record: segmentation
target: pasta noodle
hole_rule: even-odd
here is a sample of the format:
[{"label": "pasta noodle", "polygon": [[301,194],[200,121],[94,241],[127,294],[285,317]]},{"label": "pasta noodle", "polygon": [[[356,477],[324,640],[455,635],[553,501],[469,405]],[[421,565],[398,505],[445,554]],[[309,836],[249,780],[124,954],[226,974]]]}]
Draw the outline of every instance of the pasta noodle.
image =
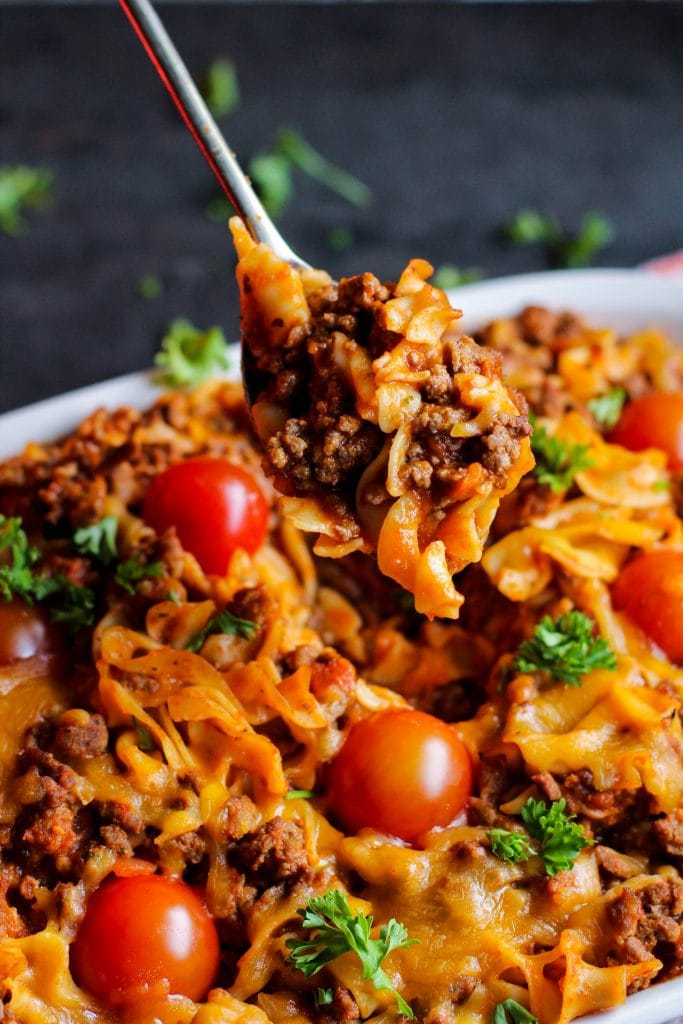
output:
[{"label": "pasta noodle", "polygon": [[[633,451],[615,443],[588,403],[618,386],[637,394],[681,388],[683,361],[666,339],[654,332],[625,338],[540,309],[489,325],[471,345],[500,352],[504,374],[532,406],[538,466],[534,472],[525,433],[499,486],[473,461],[459,478],[458,495],[435,522],[431,495],[403,485],[411,425],[425,401],[407,355],[421,346],[453,360],[460,340],[442,336],[458,316],[426,282],[427,267],[414,260],[382,307],[383,328],[399,337],[371,361],[366,350],[343,343],[359,417],[386,435],[368,471],[392,497],[377,526],[362,501],[343,508],[357,532],[343,541],[329,529],[329,508],[317,491],[284,497],[283,516],[272,506],[261,544],[234,549],[224,574],[211,574],[174,529],[157,532],[144,518],[151,483],[176,465],[209,456],[243,469],[271,504],[275,499],[237,387],[223,382],[163,396],[149,411],[97,411],[65,439],[35,444],[0,468],[0,541],[15,561],[0,561],[0,587],[22,585],[0,609],[0,632],[31,621],[34,640],[0,666],[0,706],[6,723],[0,744],[0,967],[4,1020],[28,1024],[316,1024],[359,1020],[380,1024],[402,1019],[397,994],[420,1024],[493,1024],[494,1009],[511,999],[544,1024],[569,1024],[585,1013],[617,1006],[629,993],[679,973],[683,957],[683,784],[681,712],[683,670],[613,598],[615,582],[644,553],[683,553],[675,471],[659,449]],[[118,880],[167,876],[199,890],[220,938],[221,961],[211,986],[197,998],[175,990],[167,978],[107,999],[87,990],[73,954],[93,898]],[[349,828],[335,800],[333,770],[355,729],[412,709],[443,722],[473,768],[474,786],[460,812],[410,841],[377,827]],[[269,323],[258,336],[278,350],[315,312],[321,274],[298,274],[247,244],[236,227],[246,324]],[[383,959],[381,981],[349,947],[308,977],[291,953],[307,936],[304,909],[333,892],[344,894],[352,915],[367,915],[373,942],[398,921],[413,942],[397,941]],[[462,374],[457,388],[468,413],[455,424],[464,435],[480,438],[495,409],[518,415],[524,404],[494,374]],[[544,637],[565,645],[562,623],[578,628],[583,663],[553,661]],[[92,623],[59,624],[67,600],[72,623],[86,587],[92,592]],[[538,824],[550,807],[576,845],[558,852],[556,831]],[[115,555],[95,543],[106,520],[114,523]],[[268,403],[254,408],[256,420],[282,426],[280,412]],[[387,775],[412,757],[407,733]],[[122,576],[121,565],[133,562],[138,577]],[[269,271],[253,292],[244,281]]]}]

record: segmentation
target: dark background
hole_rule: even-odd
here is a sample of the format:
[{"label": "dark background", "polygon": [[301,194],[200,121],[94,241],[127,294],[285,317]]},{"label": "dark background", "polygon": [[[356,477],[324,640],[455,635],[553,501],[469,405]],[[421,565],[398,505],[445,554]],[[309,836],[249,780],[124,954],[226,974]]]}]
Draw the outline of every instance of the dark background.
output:
[{"label": "dark background", "polygon": [[[369,269],[391,279],[413,255],[480,269],[486,277],[544,267],[540,251],[501,246],[497,230],[522,207],[540,207],[574,229],[587,210],[600,210],[613,221],[617,237],[597,262],[628,267],[683,243],[683,5],[641,3],[466,6],[446,3],[205,5],[196,2],[162,8],[165,22],[194,73],[200,74],[215,56],[226,55],[237,64],[242,96],[240,109],[221,123],[242,160],[267,147],[280,125],[296,126],[317,149],[370,184],[376,198],[368,210],[358,210],[300,175],[294,201],[280,221],[283,232],[302,256],[338,275]],[[149,365],[165,325],[175,316],[187,316],[201,327],[220,323],[230,338],[239,333],[230,241],[224,226],[209,221],[204,210],[217,188],[117,6],[67,6],[0,7],[0,164],[42,164],[55,171],[54,206],[32,217],[22,238],[0,237],[0,409],[11,408],[62,390]],[[165,293],[152,301],[139,297],[135,286],[145,272],[161,277]],[[354,243],[343,253],[332,253],[325,241],[329,228],[350,227]]]}]

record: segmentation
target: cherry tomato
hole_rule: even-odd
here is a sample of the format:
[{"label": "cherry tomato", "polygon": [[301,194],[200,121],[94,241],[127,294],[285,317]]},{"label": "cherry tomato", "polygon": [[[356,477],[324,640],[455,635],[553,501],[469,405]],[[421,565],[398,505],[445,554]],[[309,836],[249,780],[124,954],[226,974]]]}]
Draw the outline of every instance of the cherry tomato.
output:
[{"label": "cherry tomato", "polygon": [[260,487],[247,471],[221,458],[197,457],[173,465],[153,480],[144,499],[143,516],[145,521],[159,533],[174,525],[182,545],[196,557],[206,573],[225,574],[232,554],[240,547],[252,554],[262,543],[267,529],[268,507]]},{"label": "cherry tomato", "polygon": [[425,832],[437,826],[446,826],[463,809],[471,792],[472,770],[468,753],[452,727],[428,714],[405,707],[378,712],[360,721],[353,726],[342,748],[329,767],[328,794],[334,815],[347,831],[354,832],[363,827],[369,827],[413,843]]},{"label": "cherry tomato", "polygon": [[683,552],[659,550],[642,554],[629,561],[621,571],[612,589],[612,598],[615,609],[626,613],[666,654],[674,662],[683,663]]},{"label": "cherry tomato", "polygon": [[650,447],[658,448],[665,452],[671,469],[683,469],[683,392],[649,393],[631,402],[625,407],[619,420],[610,437],[611,441],[634,451],[640,451]]},{"label": "cherry tomato", "polygon": [[154,990],[167,989],[169,994],[183,995],[195,1001],[202,1000],[214,981],[220,964],[219,940],[213,920],[195,891],[186,884],[158,875],[140,875],[106,881],[89,899],[85,915],[71,949],[71,968],[77,983],[94,996],[113,1004],[143,996]]},{"label": "cherry tomato", "polygon": [[54,651],[57,644],[56,633],[42,609],[30,606],[20,600],[16,599],[7,603],[0,601],[0,665],[7,665],[33,657],[39,654],[46,654]]}]

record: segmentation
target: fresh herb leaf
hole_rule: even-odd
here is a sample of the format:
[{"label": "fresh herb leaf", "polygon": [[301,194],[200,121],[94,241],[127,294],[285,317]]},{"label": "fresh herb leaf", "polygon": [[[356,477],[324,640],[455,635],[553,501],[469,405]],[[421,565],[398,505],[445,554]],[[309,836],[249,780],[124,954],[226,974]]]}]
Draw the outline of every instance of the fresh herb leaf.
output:
[{"label": "fresh herb leaf", "polygon": [[474,282],[481,279],[481,272],[476,268],[461,269],[454,265],[449,263],[445,263],[438,267],[431,279],[431,283],[437,288],[444,290],[452,289],[458,287]]},{"label": "fresh herb leaf", "polygon": [[332,989],[318,988],[314,991],[313,998],[315,1007],[320,1008],[327,1005],[332,1005],[334,994]]},{"label": "fresh herb leaf", "polygon": [[31,546],[22,525],[22,520],[18,517],[8,518],[0,514],[0,552],[9,551],[10,562],[0,565],[0,595],[8,602],[15,596],[20,597],[31,603],[35,596],[32,567],[39,557],[39,551]]},{"label": "fresh herb leaf", "polygon": [[543,215],[533,210],[521,210],[504,230],[504,237],[510,243],[516,245],[541,244],[545,246],[549,257],[556,266],[574,268],[589,265],[600,250],[612,241],[614,233],[611,223],[599,213],[588,213],[583,217],[579,230],[573,234],[565,233],[554,218]]},{"label": "fresh herb leaf", "polygon": [[249,640],[254,636],[258,628],[257,623],[238,617],[225,610],[210,619],[204,628],[192,637],[186,649],[195,653],[199,651],[209,635],[222,634],[237,636]]},{"label": "fresh herb leaf", "polygon": [[329,230],[326,237],[326,242],[329,249],[334,252],[343,252],[348,250],[353,243],[353,234],[350,229],[343,227],[336,227]]},{"label": "fresh herb leaf", "polygon": [[613,428],[619,420],[627,394],[624,388],[616,387],[608,392],[592,399],[587,403],[587,407],[598,423],[607,428]]},{"label": "fresh herb leaf", "polygon": [[160,562],[145,563],[141,561],[140,556],[136,555],[129,559],[119,563],[116,568],[114,575],[114,581],[131,595],[135,594],[138,583],[147,578],[158,578],[164,576],[164,565]]},{"label": "fresh herb leaf", "polygon": [[555,620],[546,615],[536,627],[531,638],[520,645],[514,663],[515,669],[520,672],[548,672],[552,679],[573,686],[580,685],[583,676],[596,669],[615,669],[617,664],[616,656],[604,638],[594,635],[594,620],[579,610],[573,610]]},{"label": "fresh herb leaf", "polygon": [[575,815],[566,813],[566,802],[564,798],[553,802],[548,806],[543,800],[537,801],[530,797],[522,809],[521,815],[531,837],[541,844],[540,854],[544,861],[547,873],[551,877],[562,871],[571,869],[574,861],[583,848],[593,844],[594,840],[588,838],[581,825],[576,822]]},{"label": "fresh herb leaf", "polygon": [[66,625],[75,632],[93,625],[95,618],[95,593],[91,588],[75,584],[60,575],[52,577],[41,578],[49,584],[49,592],[44,596],[57,596],[60,603],[49,608],[52,621]]},{"label": "fresh herb leaf", "polygon": [[486,833],[491,843],[491,852],[500,859],[513,863],[523,862],[535,854],[534,850],[525,834],[500,828],[495,828]]},{"label": "fresh herb leaf", "polygon": [[181,605],[182,601],[180,597],[177,592],[173,590],[169,590],[167,594],[167,600],[177,605]]},{"label": "fresh herb leaf", "polygon": [[670,487],[670,481],[661,479],[656,481],[652,486],[653,490],[663,492],[669,491]]},{"label": "fresh herb leaf", "polygon": [[299,169],[345,199],[352,205],[362,208],[368,206],[372,201],[372,193],[368,186],[357,178],[335,165],[324,157],[309,144],[298,131],[284,127],[279,132],[276,140],[275,151],[288,160],[291,165]]},{"label": "fresh herb leaf", "polygon": [[313,790],[303,789],[293,789],[288,791],[284,798],[288,800],[301,798],[304,799],[311,799],[315,794]]},{"label": "fresh herb leaf", "polygon": [[247,171],[267,212],[273,217],[278,217],[290,201],[294,193],[294,187],[292,179],[292,167],[290,161],[285,155],[275,152],[258,153],[248,162]]},{"label": "fresh herb leaf", "polygon": [[149,729],[140,722],[134,714],[132,717],[132,723],[138,738],[138,746],[141,751],[146,752],[150,752],[156,749],[156,745]]},{"label": "fresh herb leaf", "polygon": [[13,236],[20,235],[26,225],[22,212],[27,209],[37,210],[46,206],[50,202],[52,194],[53,178],[52,172],[44,168],[24,166],[0,166],[0,231]]},{"label": "fresh herb leaf", "polygon": [[550,435],[544,426],[533,423],[533,432],[531,436],[531,446],[536,462],[533,472],[539,482],[548,486],[552,493],[560,493],[570,488],[577,473],[594,465],[592,458],[588,455],[589,445],[577,444],[570,444]]},{"label": "fresh herb leaf", "polygon": [[91,555],[104,566],[111,564],[117,557],[118,553],[116,539],[118,527],[118,519],[114,516],[106,516],[98,522],[90,526],[81,528],[75,531],[73,538],[74,545],[81,554]]},{"label": "fresh herb leaf", "polygon": [[236,69],[232,61],[225,58],[217,58],[209,66],[205,74],[201,91],[209,109],[215,117],[224,117],[236,111],[240,103],[240,92]]},{"label": "fresh herb leaf", "polygon": [[492,1024],[539,1024],[538,1019],[520,1004],[512,999],[507,999],[497,1005],[494,1011]]},{"label": "fresh herb leaf", "polygon": [[203,332],[184,319],[176,319],[170,326],[161,343],[161,349],[155,358],[155,364],[163,369],[159,377],[161,384],[172,387],[196,386],[206,381],[219,372],[229,369],[228,345],[223,331],[217,325]]},{"label": "fresh herb leaf", "polygon": [[136,287],[137,294],[142,298],[149,301],[153,300],[159,297],[163,294],[164,290],[163,282],[159,276],[151,273],[147,273],[140,276],[137,282]]},{"label": "fresh herb leaf", "polygon": [[392,992],[396,999],[400,1012],[409,1019],[414,1019],[413,1011],[391,984],[381,965],[386,956],[393,950],[415,944],[418,940],[408,938],[406,927],[394,918],[381,927],[378,939],[369,938],[374,919],[361,913],[353,915],[345,895],[340,890],[331,890],[324,895],[310,898],[305,908],[298,910],[304,928],[315,930],[310,940],[291,939],[286,942],[292,964],[307,977],[313,976],[329,963],[346,952],[354,952],[362,963],[363,978],[371,980],[375,988]]}]

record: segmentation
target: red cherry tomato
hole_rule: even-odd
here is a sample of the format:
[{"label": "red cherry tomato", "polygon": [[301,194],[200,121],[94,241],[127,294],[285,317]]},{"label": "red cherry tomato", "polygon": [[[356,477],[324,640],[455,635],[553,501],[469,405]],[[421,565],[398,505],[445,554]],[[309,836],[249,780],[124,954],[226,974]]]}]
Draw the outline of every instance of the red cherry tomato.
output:
[{"label": "red cherry tomato", "polygon": [[7,665],[33,657],[39,654],[47,654],[55,651],[57,644],[56,634],[47,617],[41,609],[29,606],[21,600],[14,600],[7,603],[0,601],[0,665]]},{"label": "red cherry tomato", "polygon": [[665,393],[650,393],[626,405],[618,423],[612,432],[610,440],[633,451],[639,451],[652,447],[665,451],[670,469],[683,469],[683,392],[667,392]]},{"label": "red cherry tomato", "polygon": [[367,826],[412,843],[431,828],[448,825],[465,806],[472,788],[472,768],[468,753],[452,727],[426,713],[401,708],[382,711],[363,719],[353,726],[340,752],[331,763],[328,782],[328,794],[334,815],[349,833]]},{"label": "red cherry tomato", "polygon": [[214,981],[220,964],[219,940],[213,920],[195,891],[186,884],[158,875],[139,876],[107,880],[89,899],[85,915],[71,949],[71,968],[78,985],[110,1005],[133,1000],[154,991],[185,996],[195,1001],[202,1000]]},{"label": "red cherry tomato", "polygon": [[683,552],[659,550],[639,555],[625,565],[612,588],[612,598],[615,609],[626,613],[666,654],[672,661],[683,664]]},{"label": "red cherry tomato", "polygon": [[225,574],[232,554],[240,547],[252,554],[263,542],[267,530],[268,506],[260,487],[247,471],[221,458],[197,457],[173,465],[153,480],[144,499],[143,516],[145,521],[159,533],[174,525],[182,545],[196,557],[206,573]]}]

